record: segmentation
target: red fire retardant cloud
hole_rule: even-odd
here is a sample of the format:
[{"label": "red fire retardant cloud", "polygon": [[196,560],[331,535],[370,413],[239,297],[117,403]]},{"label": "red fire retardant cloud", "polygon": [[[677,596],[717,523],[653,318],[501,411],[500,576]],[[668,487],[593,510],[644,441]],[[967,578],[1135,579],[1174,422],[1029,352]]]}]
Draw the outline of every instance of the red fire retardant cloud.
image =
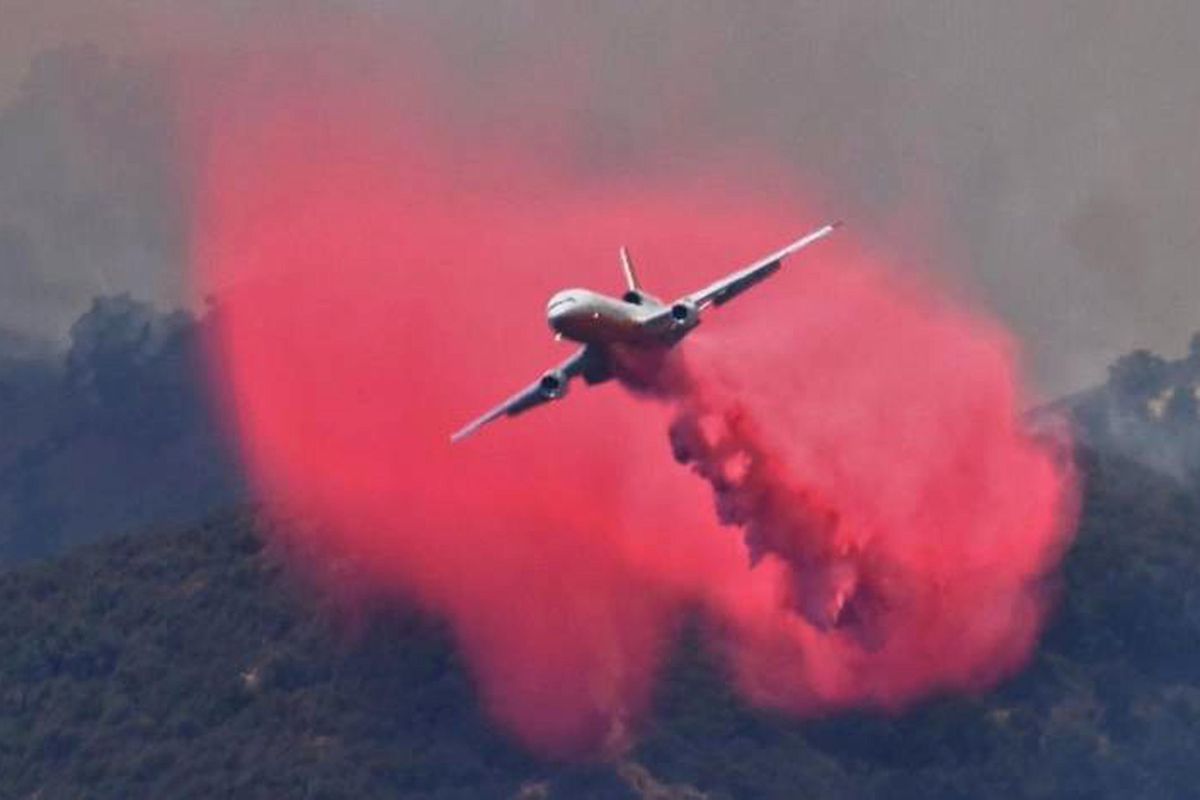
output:
[{"label": "red fire retardant cloud", "polygon": [[[599,178],[489,131],[465,136],[418,105],[334,102],[316,89],[236,100],[236,88],[191,117],[196,133],[195,265],[197,286],[217,297],[213,358],[220,393],[262,496],[272,509],[305,523],[286,529],[318,574],[358,593],[409,597],[450,622],[491,714],[531,747],[561,756],[617,749],[631,738],[682,614],[699,609],[741,690],[754,702],[803,714],[845,707],[899,708],[933,692],[984,689],[1024,663],[1047,611],[1047,585],[1069,533],[1070,481],[1050,455],[1023,435],[1017,417],[1022,401],[1010,338],[997,324],[959,307],[855,245],[854,225],[791,261],[777,277],[710,316],[681,349],[692,388],[667,400],[636,397],[617,384],[575,390],[567,400],[494,425],[454,447],[447,435],[569,354],[542,321],[546,297],[567,285],[620,291],[616,246],[628,243],[649,289],[666,297],[691,290],[823,222],[785,192],[746,189],[750,175],[715,169],[669,179]],[[672,459],[671,420],[721,451],[708,464],[770,507],[719,519],[709,483]]]}]

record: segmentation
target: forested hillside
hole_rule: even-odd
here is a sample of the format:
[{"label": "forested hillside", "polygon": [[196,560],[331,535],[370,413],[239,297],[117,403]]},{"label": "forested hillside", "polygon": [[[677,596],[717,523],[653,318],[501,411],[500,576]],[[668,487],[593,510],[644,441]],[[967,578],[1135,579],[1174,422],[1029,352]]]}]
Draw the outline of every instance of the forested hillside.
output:
[{"label": "forested hillside", "polygon": [[195,529],[116,540],[0,577],[0,796],[19,798],[249,797],[278,798],[512,797],[543,798],[1148,797],[1194,797],[1200,767],[1200,504],[1195,486],[1156,473],[1122,456],[1084,450],[1079,459],[1087,478],[1081,533],[1068,559],[1063,604],[1034,662],[1024,674],[987,698],[942,698],[897,719],[863,714],[803,722],[748,710],[735,698],[693,634],[682,641],[636,749],[617,762],[576,765],[544,763],[518,749],[482,720],[462,665],[441,626],[400,608],[378,609],[347,630],[333,610],[296,585],[264,542],[253,512],[222,515]]},{"label": "forested hillside", "polygon": [[[1200,339],[1176,362],[1140,350],[1114,363],[1108,383],[1048,409],[1073,421],[1083,498],[1079,534],[1066,560],[1061,604],[1029,670],[987,697],[936,699],[898,719],[862,713],[806,722],[750,710],[734,696],[696,630],[683,637],[634,750],[614,760],[587,764],[546,763],[522,751],[481,717],[467,673],[440,623],[397,605],[347,616],[287,571],[255,511],[236,509],[242,481],[205,401],[197,371],[199,322],[184,314],[160,314],[127,298],[100,299],[73,329],[71,349],[60,358],[15,351],[0,359],[0,406],[10,424],[0,428],[0,564],[72,551],[0,573],[0,798],[258,797],[267,798],[830,798],[1195,797],[1200,778],[1200,428],[1195,399],[1200,376]],[[200,518],[209,512],[207,524],[150,525],[153,521]],[[123,529],[134,533],[103,543],[73,547]]]}]

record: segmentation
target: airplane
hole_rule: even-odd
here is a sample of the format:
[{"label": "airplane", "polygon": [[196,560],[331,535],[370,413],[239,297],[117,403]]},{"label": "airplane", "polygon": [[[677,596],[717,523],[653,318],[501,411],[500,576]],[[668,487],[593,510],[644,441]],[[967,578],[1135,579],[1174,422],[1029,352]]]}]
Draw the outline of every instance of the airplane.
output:
[{"label": "airplane", "polygon": [[571,379],[582,377],[587,385],[593,385],[611,379],[617,373],[616,351],[661,354],[673,347],[700,324],[702,312],[711,306],[720,306],[762,281],[780,269],[785,258],[831,234],[843,224],[839,221],[825,225],[762,259],[668,305],[642,289],[627,249],[621,246],[619,255],[627,289],[619,299],[580,288],[569,289],[553,294],[547,305],[547,322],[558,340],[567,339],[583,345],[562,363],[544,373],[537,381],[451,435],[451,442],[458,442],[500,417],[515,416],[540,405],[564,397]]}]

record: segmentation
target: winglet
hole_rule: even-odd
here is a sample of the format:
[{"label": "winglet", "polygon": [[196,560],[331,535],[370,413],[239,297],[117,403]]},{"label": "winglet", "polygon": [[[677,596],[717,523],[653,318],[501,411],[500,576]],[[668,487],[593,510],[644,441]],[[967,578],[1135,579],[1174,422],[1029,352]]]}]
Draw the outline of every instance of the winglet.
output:
[{"label": "winglet", "polygon": [[478,430],[481,425],[477,423],[472,423],[467,425],[449,437],[452,444],[457,443],[469,436],[473,433]]},{"label": "winglet", "polygon": [[631,259],[626,247],[622,246],[619,252],[627,289],[632,292],[640,292],[641,288]]},{"label": "winglet", "polygon": [[498,412],[495,410],[470,422],[454,434],[450,436],[450,442],[454,444],[459,442],[471,435],[490,422],[502,415],[502,412]]},{"label": "winglet", "polygon": [[836,220],[792,243],[774,255],[771,259],[782,261],[782,259],[793,254],[797,251],[804,248],[829,235],[844,225],[843,220]]}]

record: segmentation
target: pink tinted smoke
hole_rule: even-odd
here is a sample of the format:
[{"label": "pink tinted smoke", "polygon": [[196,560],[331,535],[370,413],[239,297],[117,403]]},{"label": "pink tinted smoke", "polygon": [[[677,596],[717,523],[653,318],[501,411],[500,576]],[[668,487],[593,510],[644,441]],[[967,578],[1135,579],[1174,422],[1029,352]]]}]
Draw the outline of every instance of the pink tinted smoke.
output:
[{"label": "pink tinted smoke", "polygon": [[530,746],[562,756],[601,751],[628,743],[683,611],[700,607],[750,699],[800,712],[847,706],[898,707],[938,690],[986,687],[1028,658],[1046,609],[1044,585],[1068,533],[1069,482],[1048,454],[1023,436],[1015,419],[1021,399],[1010,338],[994,324],[948,304],[928,285],[911,282],[855,244],[853,229],[798,259],[766,285],[711,315],[683,350],[712,404],[742,404],[780,457],[776,480],[801,484],[842,515],[838,546],[869,548],[897,583],[902,605],[881,648],[814,627],[781,601],[781,565],[768,560],[751,570],[739,533],[717,524],[706,485],[672,462],[666,435],[670,404],[635,399],[615,385],[573,389],[566,401],[490,427],[462,445],[450,446],[447,434],[566,356],[540,319],[549,294],[571,284],[618,292],[617,244],[630,244],[648,288],[667,297],[694,288],[803,232],[815,219],[791,196],[748,189],[745,175],[717,168],[685,178],[601,180],[556,168],[554,154],[530,154],[499,131],[447,134],[415,101],[347,102],[339,91],[290,87],[285,99],[229,88],[191,121],[197,126],[196,285],[218,297],[213,353],[222,396],[263,499],[282,515],[308,521],[289,530],[315,567],[367,594],[404,595],[450,621],[491,713]]}]

